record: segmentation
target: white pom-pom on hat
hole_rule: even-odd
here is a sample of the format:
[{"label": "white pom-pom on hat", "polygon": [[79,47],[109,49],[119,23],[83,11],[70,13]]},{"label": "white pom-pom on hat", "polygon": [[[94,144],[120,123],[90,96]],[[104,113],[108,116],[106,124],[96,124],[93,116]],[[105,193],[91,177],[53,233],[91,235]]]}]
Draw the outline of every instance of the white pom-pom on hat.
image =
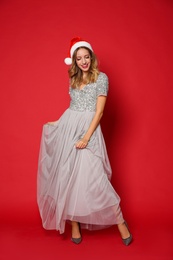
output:
[{"label": "white pom-pom on hat", "polygon": [[68,56],[70,57],[65,58],[64,61],[66,65],[71,65],[72,63],[72,57],[75,50],[80,47],[86,47],[90,49],[92,52],[93,50],[90,44],[87,42],[83,40],[79,37],[76,37],[71,40],[69,53]]},{"label": "white pom-pom on hat", "polygon": [[65,58],[64,61],[66,65],[71,65],[72,63],[72,59],[70,58]]}]

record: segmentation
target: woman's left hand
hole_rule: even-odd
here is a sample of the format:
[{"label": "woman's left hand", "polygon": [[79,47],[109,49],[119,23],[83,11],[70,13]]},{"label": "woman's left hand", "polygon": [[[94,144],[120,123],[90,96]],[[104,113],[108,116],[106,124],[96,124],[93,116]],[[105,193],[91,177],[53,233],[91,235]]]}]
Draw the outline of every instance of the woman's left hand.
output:
[{"label": "woman's left hand", "polygon": [[81,149],[86,148],[86,147],[88,143],[88,141],[84,138],[81,139],[77,142],[75,146],[77,147],[75,148]]}]

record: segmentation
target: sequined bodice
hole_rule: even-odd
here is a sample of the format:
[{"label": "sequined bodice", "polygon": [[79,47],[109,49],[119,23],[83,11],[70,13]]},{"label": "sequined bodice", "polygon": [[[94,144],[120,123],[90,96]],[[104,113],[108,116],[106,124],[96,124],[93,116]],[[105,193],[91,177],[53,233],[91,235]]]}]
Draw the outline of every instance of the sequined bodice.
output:
[{"label": "sequined bodice", "polygon": [[86,85],[80,90],[76,88],[75,89],[70,87],[70,89],[69,93],[71,98],[70,105],[70,109],[77,111],[90,111],[92,112],[96,110],[96,105],[97,97],[101,95],[107,96],[108,88],[108,79],[105,73],[101,72],[100,73],[96,82],[94,83],[90,83]]}]

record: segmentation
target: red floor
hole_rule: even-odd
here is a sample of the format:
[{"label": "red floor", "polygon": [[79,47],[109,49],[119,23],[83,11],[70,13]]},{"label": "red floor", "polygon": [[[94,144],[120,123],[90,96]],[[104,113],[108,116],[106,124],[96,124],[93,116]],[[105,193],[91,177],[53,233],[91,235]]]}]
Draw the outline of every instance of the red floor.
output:
[{"label": "red floor", "polygon": [[21,213],[19,218],[12,215],[1,221],[0,238],[0,260],[9,260],[13,259],[24,260],[39,259],[43,260],[66,259],[115,259],[120,260],[124,259],[133,260],[173,260],[172,234],[169,222],[165,223],[161,226],[153,223],[148,224],[143,220],[135,224],[131,224],[130,227],[134,237],[133,243],[127,247],[123,245],[116,227],[112,227],[106,230],[90,232],[85,230],[83,233],[83,242],[79,245],[73,244],[70,240],[70,228],[67,224],[65,235],[60,235],[55,231],[46,231],[42,228],[39,216],[36,209],[30,209],[30,214],[25,215]]}]

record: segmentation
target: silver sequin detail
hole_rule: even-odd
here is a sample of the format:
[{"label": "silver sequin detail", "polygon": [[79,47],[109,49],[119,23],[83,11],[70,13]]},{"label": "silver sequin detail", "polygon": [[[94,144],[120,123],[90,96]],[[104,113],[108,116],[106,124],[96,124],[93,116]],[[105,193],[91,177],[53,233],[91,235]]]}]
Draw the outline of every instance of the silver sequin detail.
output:
[{"label": "silver sequin detail", "polygon": [[75,89],[70,87],[70,91],[69,92],[71,99],[70,104],[70,108],[71,110],[80,111],[89,111],[93,112],[97,109],[96,108],[97,97],[101,95],[107,96],[108,88],[108,78],[106,74],[102,72],[101,71],[96,82],[88,84],[85,86],[80,90],[76,88]]}]

